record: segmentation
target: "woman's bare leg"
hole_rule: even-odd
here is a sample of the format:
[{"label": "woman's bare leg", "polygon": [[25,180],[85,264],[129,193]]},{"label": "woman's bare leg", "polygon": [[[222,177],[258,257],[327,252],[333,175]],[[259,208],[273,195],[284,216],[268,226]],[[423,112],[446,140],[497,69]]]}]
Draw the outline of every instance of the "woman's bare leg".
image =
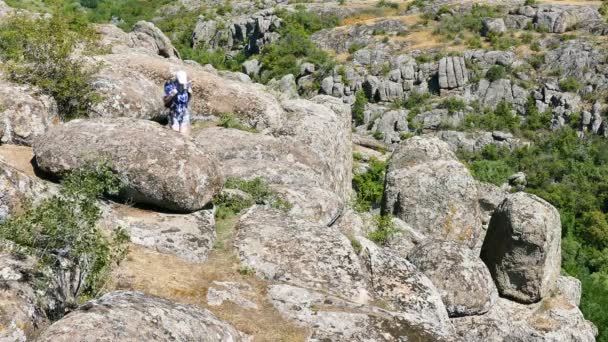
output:
[{"label": "woman's bare leg", "polygon": [[188,123],[184,123],[179,126],[179,132],[186,136],[189,136],[191,132],[191,125]]}]

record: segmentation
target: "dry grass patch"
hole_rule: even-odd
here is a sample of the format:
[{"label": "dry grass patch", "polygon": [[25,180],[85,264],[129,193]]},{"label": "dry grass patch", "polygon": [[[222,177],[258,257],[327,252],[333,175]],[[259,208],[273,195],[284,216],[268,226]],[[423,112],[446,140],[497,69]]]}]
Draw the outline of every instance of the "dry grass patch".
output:
[{"label": "dry grass patch", "polygon": [[[218,222],[216,227],[218,235],[216,246],[205,263],[191,263],[176,257],[131,244],[128,256],[114,272],[112,289],[125,289],[142,291],[149,294],[179,302],[193,304],[208,309],[220,318],[230,323],[243,332],[253,336],[255,341],[304,341],[307,335],[306,330],[283,318],[267,299],[267,283],[243,272],[233,247],[233,239],[237,217]],[[208,306],[206,300],[207,291],[210,286],[222,288],[212,283],[215,281],[230,281],[250,284],[253,290],[252,295],[242,295],[258,304],[258,309],[245,309],[229,302],[225,302],[219,306]]]}]

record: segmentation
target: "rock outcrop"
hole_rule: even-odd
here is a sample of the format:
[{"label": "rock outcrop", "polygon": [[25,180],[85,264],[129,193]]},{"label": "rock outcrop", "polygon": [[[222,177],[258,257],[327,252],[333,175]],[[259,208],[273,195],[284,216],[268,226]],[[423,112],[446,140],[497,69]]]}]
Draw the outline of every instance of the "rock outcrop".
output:
[{"label": "rock outcrop", "polygon": [[349,240],[334,227],[327,227],[290,217],[280,210],[272,210],[254,207],[242,216],[238,224],[235,245],[242,263],[255,271],[258,276],[267,280],[325,291],[361,303],[366,303],[370,298],[363,270],[352,248]]},{"label": "rock outcrop", "polygon": [[64,173],[90,163],[107,161],[125,185],[124,198],[140,203],[148,204],[175,211],[190,212],[202,209],[220,189],[223,183],[223,177],[216,159],[203,151],[187,138],[174,131],[163,128],[158,123],[129,119],[97,119],[93,120],[75,120],[49,131],[34,144],[34,151],[37,164],[42,171],[59,176]]},{"label": "rock outcrop", "polygon": [[310,332],[309,341],[392,341],[403,339],[414,341],[431,341],[442,342],[453,341],[453,335],[445,331],[438,330],[436,326],[419,319],[416,315],[389,311],[373,306],[363,306],[332,295],[303,288],[287,285],[271,285],[268,290],[268,294],[274,306],[285,316],[301,325],[309,328]]},{"label": "rock outcrop", "polygon": [[443,57],[439,62],[438,80],[442,93],[459,88],[463,88],[468,83],[469,75],[464,58],[460,57]]},{"label": "rock outcrop", "polygon": [[548,295],[555,287],[557,278],[560,274],[561,260],[561,223],[559,214],[555,208],[545,201],[531,194],[520,192],[508,196],[499,206],[492,216],[481,252],[481,257],[488,267],[501,295],[525,303],[537,302]]},{"label": "rock outcrop", "polygon": [[450,332],[452,328],[449,322],[447,312],[437,289],[431,281],[412,264],[408,261],[387,249],[383,249],[377,246],[372,242],[363,238],[357,238],[362,246],[361,256],[371,276],[372,289],[377,297],[391,304],[395,311],[415,315],[420,319],[435,327],[436,331]]},{"label": "rock outcrop", "polygon": [[46,196],[47,188],[43,183],[30,177],[21,171],[7,164],[0,158],[0,223],[4,221],[12,215],[16,214],[23,210],[28,204],[42,199]]},{"label": "rock outcrop", "polygon": [[118,204],[110,204],[103,207],[103,218],[99,225],[110,229],[122,228],[129,232],[130,242],[153,249],[161,253],[172,254],[191,262],[204,262],[212,249],[216,238],[214,210],[202,210],[189,214],[175,214],[147,211]]},{"label": "rock outcrop", "polygon": [[482,314],[490,310],[492,306],[496,304],[498,294],[491,275],[486,266],[472,250],[449,241],[439,241],[435,240],[426,243],[416,248],[409,254],[408,258],[417,269],[428,277],[438,289],[450,317],[477,315]]},{"label": "rock outcrop", "polygon": [[52,97],[40,94],[39,90],[26,85],[21,85],[6,81],[0,79],[0,143],[5,144],[17,144],[30,146],[35,138],[45,133],[48,128],[59,123],[59,118],[57,112],[57,106]]},{"label": "rock outcrop", "polygon": [[192,305],[174,303],[164,299],[148,296],[139,292],[129,292],[120,291],[108,293],[96,300],[87,303],[52,325],[42,333],[38,340],[42,342],[76,341],[87,341],[91,340],[102,341],[124,340],[145,341],[164,341],[168,340],[189,341],[251,341],[248,336],[240,332],[230,325],[220,320],[210,312]]},{"label": "rock outcrop", "polygon": [[446,143],[434,137],[413,137],[400,144],[396,149],[387,170],[385,190],[382,209],[385,214],[393,214],[430,237],[452,240],[471,247],[475,246],[481,230],[481,221],[476,183],[465,166],[458,162],[454,154]]}]

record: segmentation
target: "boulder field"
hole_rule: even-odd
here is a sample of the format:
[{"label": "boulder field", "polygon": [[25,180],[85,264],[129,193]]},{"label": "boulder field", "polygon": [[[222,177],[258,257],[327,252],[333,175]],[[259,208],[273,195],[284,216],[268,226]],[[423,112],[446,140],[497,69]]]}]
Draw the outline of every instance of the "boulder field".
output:
[{"label": "boulder field", "polygon": [[[410,137],[395,144],[387,168],[382,204],[375,213],[391,214],[391,236],[380,242],[369,235],[382,229],[373,225],[372,213],[358,213],[352,208],[353,144],[350,106],[331,96],[316,96],[311,99],[285,99],[239,73],[221,73],[195,63],[184,63],[161,31],[143,22],[129,35],[112,26],[98,27],[112,53],[88,58],[108,63],[97,75],[99,90],[110,95],[97,107],[97,117],[55,124],[52,103],[26,98],[24,108],[12,105],[0,114],[13,118],[27,112],[42,113],[24,124],[30,129],[5,128],[2,143],[32,144],[36,174],[29,174],[0,158],[0,221],[18,215],[26,204],[56,193],[56,181],[75,168],[104,161],[124,184],[125,190],[116,198],[100,200],[101,226],[106,232],[120,226],[130,233],[132,251],[147,251],[138,255],[159,255],[171,266],[160,269],[158,259],[137,260],[129,253],[124,264],[139,262],[147,279],[137,289],[124,279],[113,278],[106,293],[79,306],[53,323],[46,318],[36,287],[35,261],[0,249],[0,341],[252,341],[262,334],[260,326],[246,326],[244,317],[278,317],[274,331],[293,326],[303,331],[301,341],[594,341],[598,331],[579,311],[581,285],[576,279],[560,276],[561,260],[560,244],[561,226],[558,211],[547,202],[524,192],[510,193],[475,180],[466,166],[457,160],[452,140],[476,147],[491,138],[453,135],[442,138],[433,133]],[[194,82],[193,112],[204,118],[232,114],[248,129],[224,128],[205,121],[188,138],[150,120],[163,110],[157,98],[164,81],[176,68],[186,69]],[[219,217],[214,201],[218,195],[248,196],[234,189],[226,189],[227,179],[262,180],[289,205],[277,209],[266,203],[255,203],[229,219]],[[213,273],[213,281],[172,291],[198,267]],[[453,57],[439,63],[450,68],[441,79],[449,91],[459,87],[462,80],[451,78],[461,60]],[[137,93],[116,95],[114,85],[136,85]],[[154,281],[170,291],[164,296],[152,292]],[[560,21],[546,23],[555,31],[561,30]],[[497,140],[517,143],[496,132]]]}]

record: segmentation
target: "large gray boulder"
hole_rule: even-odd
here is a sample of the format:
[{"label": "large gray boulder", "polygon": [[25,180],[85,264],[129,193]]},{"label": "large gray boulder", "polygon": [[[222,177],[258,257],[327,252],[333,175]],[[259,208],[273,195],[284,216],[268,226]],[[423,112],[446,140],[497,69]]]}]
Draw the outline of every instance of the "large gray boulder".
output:
[{"label": "large gray boulder", "polygon": [[358,304],[326,293],[289,285],[279,284],[269,286],[268,296],[275,308],[284,316],[302,326],[307,328],[310,332],[307,341],[337,341],[341,342],[358,341],[430,341],[439,342],[456,341],[453,337],[453,332],[448,332],[437,328],[436,324],[431,324],[414,313],[390,311],[375,306]]},{"label": "large gray boulder", "polygon": [[557,279],[556,286],[557,292],[561,294],[565,298],[573,305],[579,307],[582,293],[582,285],[581,281],[576,278],[569,276],[562,276],[560,275]]},{"label": "large gray boulder", "polygon": [[387,171],[382,211],[386,214],[393,214],[431,238],[452,240],[472,248],[476,245],[482,227],[478,198],[477,184],[465,166],[458,162],[454,154],[446,143],[434,137],[412,137],[401,144],[395,150]]},{"label": "large gray boulder", "polygon": [[123,228],[128,232],[131,242],[164,253],[174,255],[191,262],[204,262],[207,258],[213,247],[216,238],[214,210],[202,210],[189,214],[180,214],[164,213],[140,209],[121,204],[111,203],[102,207],[103,217],[99,224],[109,229]]},{"label": "large gray boulder", "polygon": [[563,33],[575,29],[578,24],[583,24],[586,22],[597,20],[601,20],[602,16],[598,12],[597,8],[591,6],[563,5],[544,4],[538,6],[535,19],[536,26],[547,30],[553,33]]},{"label": "large gray boulder", "polygon": [[287,137],[278,137],[232,129],[214,127],[200,130],[194,134],[194,140],[203,150],[208,151],[220,161],[222,171],[226,178],[232,178],[251,179],[260,177],[293,206],[290,210],[291,214],[321,223],[328,223],[338,214],[343,205],[344,201],[341,197],[333,192],[332,182],[328,175],[330,171],[311,150]]},{"label": "large gray boulder", "polygon": [[370,241],[359,237],[358,240],[362,247],[361,256],[369,272],[372,289],[377,297],[391,304],[393,310],[400,312],[416,315],[422,320],[433,326],[436,331],[442,331],[448,333],[452,331],[452,327],[449,321],[447,312],[438,290],[430,280],[411,263],[390,250],[379,247]]},{"label": "large gray boulder", "polygon": [[462,341],[481,342],[492,342],[513,341],[517,342],[540,341],[547,341],[556,342],[567,341],[594,342],[598,331],[591,322],[585,320],[580,310],[575,306],[569,303],[567,299],[561,296],[557,296],[544,299],[538,303],[527,305],[520,304],[500,297],[497,302],[487,314],[455,318],[451,320],[455,327],[458,336]]},{"label": "large gray boulder", "polygon": [[50,130],[34,143],[34,151],[37,164],[41,170],[58,176],[92,162],[107,161],[125,185],[125,190],[122,196],[135,202],[153,205],[166,209],[183,212],[190,212],[202,209],[220,189],[223,183],[223,176],[215,158],[202,150],[190,140],[177,132],[167,129],[156,123],[147,121],[117,118],[113,119],[75,120]]},{"label": "large gray boulder", "polygon": [[179,53],[176,48],[174,48],[169,38],[165,36],[163,32],[151,22],[143,21],[138,21],[135,25],[129,35],[130,39],[130,46],[135,47],[143,47],[156,54],[168,58],[180,58]]},{"label": "large gray boulder", "polygon": [[75,311],[56,322],[43,332],[37,340],[42,342],[81,341],[163,341],[169,340],[182,341],[251,341],[249,337],[215,316],[211,312],[193,305],[175,303],[164,299],[148,296],[139,292],[116,291],[106,294],[99,299],[88,302]]},{"label": "large gray boulder", "polygon": [[279,282],[325,291],[361,303],[366,303],[370,297],[362,268],[348,238],[342,235],[337,228],[323,226],[294,218],[279,210],[272,210],[254,207],[242,216],[238,222],[235,246],[243,265],[254,270],[257,276],[270,281]]},{"label": "large gray boulder", "polygon": [[58,124],[60,120],[57,114],[57,106],[53,98],[49,96],[40,94],[39,90],[27,85],[20,85],[0,79],[0,143],[5,144],[18,144],[31,146],[33,140],[44,133],[51,126]]},{"label": "large gray boulder", "polygon": [[443,90],[450,90],[464,87],[468,82],[469,77],[464,58],[460,57],[445,57],[439,60],[439,70],[438,75],[439,87]]},{"label": "large gray boulder", "polygon": [[427,276],[438,289],[450,317],[456,317],[482,314],[488,311],[495,303],[499,296],[490,273],[486,266],[472,250],[461,246],[453,242],[434,240],[419,246],[410,253],[408,258],[416,268]]},{"label": "large gray boulder", "polygon": [[525,303],[537,302],[548,295],[555,288],[556,280],[560,273],[561,261],[561,225],[560,216],[557,210],[547,202],[533,195],[521,192],[510,195],[501,203],[492,216],[481,252],[481,257],[488,267],[501,295]]}]

